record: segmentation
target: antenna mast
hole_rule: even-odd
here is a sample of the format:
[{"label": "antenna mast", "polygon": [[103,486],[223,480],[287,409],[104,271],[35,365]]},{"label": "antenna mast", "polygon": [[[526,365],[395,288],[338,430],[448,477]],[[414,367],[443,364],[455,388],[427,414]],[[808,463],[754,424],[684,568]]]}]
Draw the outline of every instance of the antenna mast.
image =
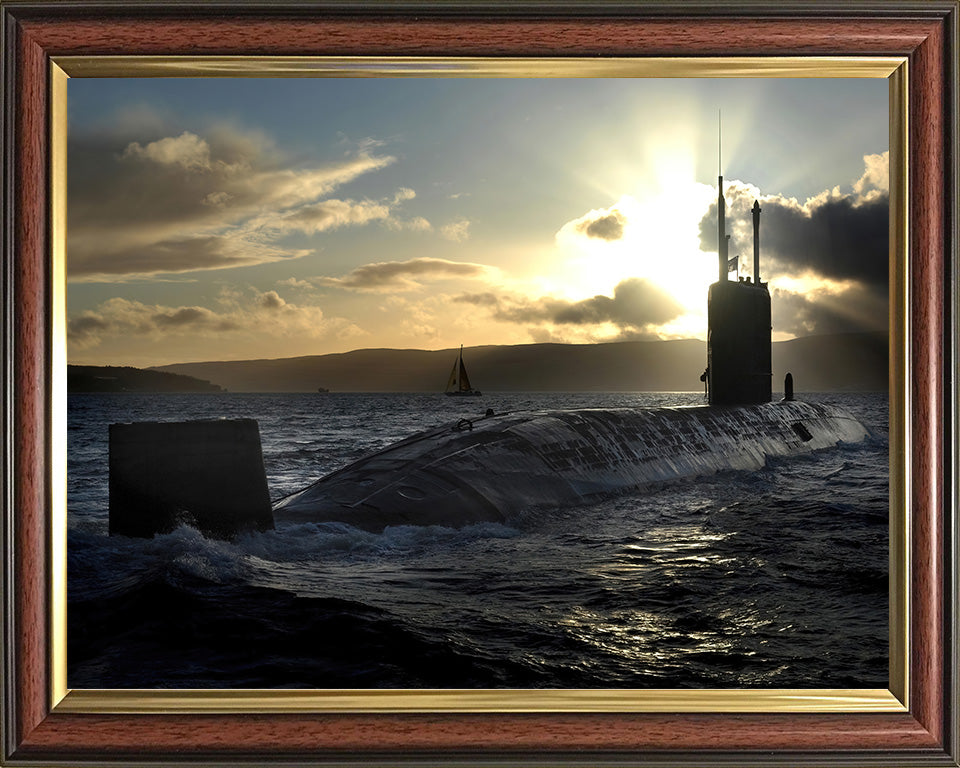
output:
[{"label": "antenna mast", "polygon": [[725,201],[723,193],[723,182],[721,158],[722,142],[722,112],[718,109],[718,280],[722,282],[728,280],[728,262],[727,239],[725,228]]},{"label": "antenna mast", "polygon": [[718,109],[718,176],[722,178],[722,109]]}]

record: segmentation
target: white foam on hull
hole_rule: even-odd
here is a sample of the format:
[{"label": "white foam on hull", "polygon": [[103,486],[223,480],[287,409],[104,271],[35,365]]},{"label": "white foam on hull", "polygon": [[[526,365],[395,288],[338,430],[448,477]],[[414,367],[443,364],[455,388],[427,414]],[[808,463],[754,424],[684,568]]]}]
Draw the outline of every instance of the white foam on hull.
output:
[{"label": "white foam on hull", "polygon": [[782,457],[860,441],[867,435],[865,428],[849,414],[830,406],[793,401],[750,406],[594,409],[514,413],[473,420],[472,428],[448,426],[414,435],[325,477],[274,505],[275,519],[308,522],[339,521],[373,531],[402,524],[459,526],[484,521],[501,521],[514,512],[534,506],[563,506],[583,504],[602,496],[664,482],[709,475],[719,471],[759,469],[771,457]]}]

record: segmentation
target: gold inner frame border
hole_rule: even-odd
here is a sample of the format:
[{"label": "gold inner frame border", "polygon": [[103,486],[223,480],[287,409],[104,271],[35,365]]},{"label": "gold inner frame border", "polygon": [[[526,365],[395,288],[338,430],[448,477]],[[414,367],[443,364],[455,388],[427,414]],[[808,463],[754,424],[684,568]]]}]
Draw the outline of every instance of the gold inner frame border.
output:
[{"label": "gold inner frame border", "polygon": [[[911,511],[908,507],[910,439],[909,384],[909,288],[907,58],[903,57],[836,57],[550,58],[161,56],[61,56],[50,59],[50,296],[51,358],[50,477],[51,628],[49,654],[51,669],[50,703],[54,712],[111,714],[186,713],[432,713],[525,712],[549,713],[600,712],[745,713],[892,713],[909,711],[909,607]],[[206,689],[202,690],[68,689],[67,679],[66,525],[67,521],[66,374],[66,245],[67,83],[70,78],[231,77],[428,77],[474,78],[590,78],[594,77],[673,78],[886,78],[889,83],[890,186],[890,337],[889,390],[890,396],[889,689],[728,689],[358,690]]]}]

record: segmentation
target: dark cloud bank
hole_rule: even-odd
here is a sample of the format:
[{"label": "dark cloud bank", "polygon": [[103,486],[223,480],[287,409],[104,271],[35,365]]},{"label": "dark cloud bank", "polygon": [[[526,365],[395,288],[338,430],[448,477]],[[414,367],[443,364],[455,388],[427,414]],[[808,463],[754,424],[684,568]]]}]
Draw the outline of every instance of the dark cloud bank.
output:
[{"label": "dark cloud bank", "polygon": [[[811,334],[882,330],[887,327],[889,251],[889,196],[884,193],[865,198],[834,194],[801,206],[795,201],[778,198],[761,198],[760,242],[762,278],[811,275],[848,284],[841,292],[808,296],[781,290],[773,291],[774,330],[804,335]],[[727,231],[731,234],[730,254],[741,254],[741,267],[752,273],[753,233],[751,208],[754,200],[747,190],[735,187],[727,191]],[[701,250],[714,252],[717,247],[717,205],[713,204],[700,223]]]},{"label": "dark cloud bank", "polygon": [[[888,277],[888,241],[889,197],[885,194],[859,203],[852,197],[831,198],[806,210],[791,202],[772,199],[763,200],[760,227],[762,271],[777,274],[800,274],[808,270],[827,278],[886,285]],[[730,218],[735,217],[730,247],[730,254],[739,253],[752,260],[753,246],[751,200],[746,205],[747,195],[742,195],[728,213],[728,232],[731,228]],[[713,204],[700,223],[701,250],[717,251],[717,205]]]}]

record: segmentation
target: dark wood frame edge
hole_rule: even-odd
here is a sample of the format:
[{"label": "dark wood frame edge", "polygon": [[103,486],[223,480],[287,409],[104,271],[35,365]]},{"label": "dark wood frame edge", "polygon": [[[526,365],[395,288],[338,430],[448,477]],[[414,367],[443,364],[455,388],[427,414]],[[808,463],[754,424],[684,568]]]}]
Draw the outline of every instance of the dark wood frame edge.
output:
[{"label": "dark wood frame edge", "polygon": [[[744,0],[721,6],[710,0],[592,0],[588,4],[581,0],[282,0],[268,3],[262,0],[136,0],[136,15],[140,18],[160,16],[223,17],[224,13],[262,17],[301,16],[306,12],[360,18],[454,17],[460,19],[572,19],[685,17],[742,18],[825,17],[833,15],[845,18],[943,18],[954,6],[952,0],[787,0],[777,3],[766,0]],[[57,16],[64,18],[126,15],[132,4],[124,0],[4,0],[5,4],[14,7],[19,18],[41,18],[47,16],[55,3]]]},{"label": "dark wood frame edge", "polygon": [[[439,762],[638,764],[811,764],[957,765],[955,530],[949,512],[955,473],[954,428],[956,269],[956,111],[957,3],[936,2],[798,3],[777,7],[799,18],[784,20],[791,34],[772,33],[773,6],[760,2],[736,5],[742,17],[722,50],[705,49],[702,39],[681,33],[677,10],[732,29],[733,12],[710,15],[705,4],[605,4],[588,10],[568,3],[526,4],[509,14],[500,5],[455,3],[431,13],[425,4],[305,4],[262,7],[254,3],[152,3],[122,8],[113,3],[3,3],[3,229],[4,521],[4,595],[4,759],[15,765],[82,760],[153,762],[173,758],[240,761],[313,759],[344,764]],[[911,409],[919,437],[912,467],[915,506],[919,511],[914,541],[912,710],[906,715],[548,715],[140,716],[50,715],[46,662],[48,570],[46,559],[49,350],[47,240],[47,75],[50,55],[141,51],[143,26],[227,24],[223,9],[243,10],[245,24],[257,19],[290,30],[290,18],[318,33],[338,32],[337,43],[315,53],[369,52],[384,23],[406,35],[390,45],[395,53],[428,52],[469,55],[520,53],[512,28],[524,24],[524,49],[559,55],[701,53],[752,55],[852,52],[842,33],[850,19],[871,21],[853,52],[910,56],[912,318],[914,323]],[[234,24],[225,42],[161,39],[154,44],[165,52],[255,52]],[[452,27],[459,19],[482,33],[452,50]],[[674,29],[674,39],[654,44],[637,21]],[[305,52],[303,37],[270,52]],[[591,39],[560,37],[561,31],[589,32]],[[296,728],[305,733],[306,742],[290,737]],[[598,26],[608,38],[596,41]]]}]

